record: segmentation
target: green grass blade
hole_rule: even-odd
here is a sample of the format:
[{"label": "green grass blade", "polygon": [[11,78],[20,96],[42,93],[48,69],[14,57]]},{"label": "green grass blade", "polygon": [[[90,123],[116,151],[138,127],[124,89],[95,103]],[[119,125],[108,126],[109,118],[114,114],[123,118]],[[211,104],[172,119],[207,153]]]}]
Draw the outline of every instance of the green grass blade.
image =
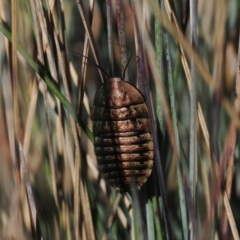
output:
[{"label": "green grass blade", "polygon": [[156,239],[155,235],[154,226],[154,216],[153,216],[154,214],[152,204],[150,199],[149,199],[146,205],[146,211],[147,227],[148,239]]},{"label": "green grass blade", "polygon": [[[163,81],[163,52],[162,33],[162,27],[157,17],[155,17],[155,44],[156,60],[158,68],[158,71],[161,78],[161,81]],[[156,110],[157,120],[163,135],[164,135],[164,122],[163,111],[161,102],[159,94],[157,88],[156,89]],[[158,2],[158,0],[155,1]]]},{"label": "green grass blade", "polygon": [[[173,76],[172,71],[173,73],[172,65],[170,57],[169,40],[168,35],[165,31],[164,34],[164,40],[166,55],[167,62],[168,80],[169,91],[170,101],[170,105],[172,118],[174,131],[176,142],[177,147],[179,155],[180,157],[180,150],[179,137],[177,121],[177,115],[176,110],[175,97],[173,81]],[[178,190],[180,205],[181,219],[183,235],[183,239],[187,240],[188,238],[188,227],[187,214],[185,197],[184,193],[184,189],[182,181],[180,166],[179,162],[180,158],[175,160],[177,160],[177,176]]]}]

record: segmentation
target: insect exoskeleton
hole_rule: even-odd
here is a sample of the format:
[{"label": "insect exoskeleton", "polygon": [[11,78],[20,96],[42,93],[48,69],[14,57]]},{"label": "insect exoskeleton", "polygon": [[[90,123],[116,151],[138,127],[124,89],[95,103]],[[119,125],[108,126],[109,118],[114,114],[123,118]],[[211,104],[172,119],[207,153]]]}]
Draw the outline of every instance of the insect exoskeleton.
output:
[{"label": "insect exoskeleton", "polygon": [[152,171],[154,153],[148,110],[144,98],[140,91],[135,87],[121,78],[114,77],[109,79],[99,87],[95,95],[93,113],[93,126],[94,144],[95,152],[101,173],[113,187],[121,191],[128,191],[134,184],[140,187],[146,182]]}]

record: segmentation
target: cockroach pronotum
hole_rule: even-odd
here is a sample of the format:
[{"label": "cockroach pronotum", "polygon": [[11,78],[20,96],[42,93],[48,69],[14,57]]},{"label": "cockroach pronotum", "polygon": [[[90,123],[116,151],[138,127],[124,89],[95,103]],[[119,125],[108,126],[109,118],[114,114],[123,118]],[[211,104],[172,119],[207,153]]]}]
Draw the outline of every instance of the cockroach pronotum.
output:
[{"label": "cockroach pronotum", "polygon": [[115,188],[123,192],[130,190],[131,186],[136,186],[139,188],[146,182],[152,171],[154,154],[150,123],[148,111],[144,96],[137,88],[129,83],[124,81],[124,77],[127,66],[130,61],[131,56],[124,70],[122,78],[118,77],[109,77],[105,70],[89,59],[92,62],[104,72],[108,79],[98,89],[95,94],[93,111],[92,116],[93,125],[94,145],[95,153],[100,170],[105,179]]}]

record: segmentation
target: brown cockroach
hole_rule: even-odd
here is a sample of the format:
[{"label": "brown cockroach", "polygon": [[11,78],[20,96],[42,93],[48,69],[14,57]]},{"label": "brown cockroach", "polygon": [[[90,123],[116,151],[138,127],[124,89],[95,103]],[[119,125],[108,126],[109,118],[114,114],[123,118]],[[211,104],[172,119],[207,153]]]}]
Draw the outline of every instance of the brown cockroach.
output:
[{"label": "brown cockroach", "polygon": [[124,77],[127,66],[130,61],[131,56],[124,70],[122,78],[118,77],[110,77],[105,70],[89,59],[92,62],[104,72],[108,78],[98,89],[95,94],[94,101],[94,105],[92,115],[93,126],[94,144],[95,153],[100,170],[104,178],[109,182],[111,186],[122,192],[128,191],[133,186],[137,186],[138,189],[146,182],[152,171],[154,155],[150,123],[148,109],[143,95],[136,87],[129,83],[124,81]]}]

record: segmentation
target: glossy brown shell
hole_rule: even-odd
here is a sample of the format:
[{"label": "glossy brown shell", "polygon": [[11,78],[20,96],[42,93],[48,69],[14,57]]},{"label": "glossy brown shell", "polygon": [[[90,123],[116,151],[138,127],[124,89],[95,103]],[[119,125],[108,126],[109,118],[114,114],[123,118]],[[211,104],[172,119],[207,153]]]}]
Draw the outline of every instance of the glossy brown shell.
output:
[{"label": "glossy brown shell", "polygon": [[150,175],[152,170],[154,153],[153,152],[153,144],[147,106],[146,106],[144,97],[137,88],[119,78],[110,78],[109,80],[100,86],[95,95],[93,113],[93,126],[94,144],[95,152],[101,173],[113,187],[122,191],[127,191],[131,187],[133,182],[140,188],[147,180]]}]

